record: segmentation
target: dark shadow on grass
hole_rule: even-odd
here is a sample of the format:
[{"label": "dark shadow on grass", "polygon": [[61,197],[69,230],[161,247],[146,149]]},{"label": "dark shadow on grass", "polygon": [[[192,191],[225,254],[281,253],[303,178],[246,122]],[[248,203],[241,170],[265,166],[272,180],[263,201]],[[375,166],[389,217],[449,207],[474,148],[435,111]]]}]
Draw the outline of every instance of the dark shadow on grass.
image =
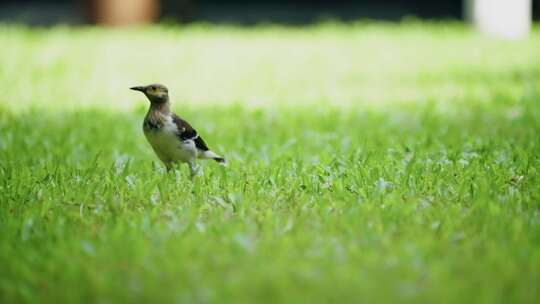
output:
[{"label": "dark shadow on grass", "polygon": [[[161,8],[161,21],[168,23],[193,22],[203,22],[217,24],[231,24],[243,26],[250,26],[255,24],[268,23],[287,25],[308,25],[327,20],[347,22],[365,19],[375,20],[398,21],[411,16],[415,18],[444,19],[460,19],[462,14],[462,1],[436,2],[425,0],[404,1],[406,0],[355,2],[346,0],[330,1],[309,1],[305,0],[289,1],[258,1],[254,2],[238,1],[229,1],[225,4],[218,1],[186,1],[162,0],[160,4]],[[32,26],[48,26],[62,24],[76,25],[86,23],[89,15],[87,1],[52,1],[10,1],[0,4],[0,22],[24,24]]]}]

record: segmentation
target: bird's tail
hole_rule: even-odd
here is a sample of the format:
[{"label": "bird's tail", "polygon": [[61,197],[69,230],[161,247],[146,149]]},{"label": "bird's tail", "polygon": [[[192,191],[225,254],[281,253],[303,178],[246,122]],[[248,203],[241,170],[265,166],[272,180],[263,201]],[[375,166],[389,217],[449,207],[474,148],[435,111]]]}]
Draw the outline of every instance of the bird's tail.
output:
[{"label": "bird's tail", "polygon": [[200,158],[208,159],[212,159],[222,165],[227,165],[227,163],[226,159],[220,156],[214,152],[209,150],[207,151],[206,151],[200,155]]},{"label": "bird's tail", "polygon": [[217,162],[222,165],[226,165],[227,163],[226,159],[222,157],[214,157],[213,160],[215,160]]}]

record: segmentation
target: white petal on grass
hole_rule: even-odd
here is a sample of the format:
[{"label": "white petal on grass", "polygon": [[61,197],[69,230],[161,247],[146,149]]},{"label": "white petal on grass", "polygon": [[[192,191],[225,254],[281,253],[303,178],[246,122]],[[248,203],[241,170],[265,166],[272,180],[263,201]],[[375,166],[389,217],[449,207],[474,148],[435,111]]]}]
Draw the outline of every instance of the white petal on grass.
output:
[{"label": "white petal on grass", "polygon": [[292,230],[294,226],[294,219],[293,217],[289,217],[285,226],[282,231],[284,233],[286,233]]},{"label": "white petal on grass", "polygon": [[37,200],[41,200],[43,196],[43,189],[40,188],[38,191],[36,197],[37,195]]},{"label": "white petal on grass", "polygon": [[515,120],[520,118],[522,117],[524,112],[523,108],[519,106],[515,106],[507,110],[505,114],[506,114],[507,119],[511,120]]},{"label": "white petal on grass", "polygon": [[508,196],[511,197],[515,197],[519,192],[519,191],[516,187],[512,186],[509,186],[508,189]]},{"label": "white petal on grass", "polygon": [[160,192],[158,188],[156,188],[152,194],[150,198],[150,200],[151,204],[155,205],[159,202],[160,198]]},{"label": "white petal on grass", "polygon": [[499,165],[507,163],[509,159],[509,157],[507,153],[503,151],[499,151],[495,153],[495,163],[497,163]]},{"label": "white petal on grass", "polygon": [[281,148],[284,150],[290,148],[290,147],[295,145],[297,142],[296,138],[291,138],[285,142]]},{"label": "white petal on grass", "polygon": [[127,183],[130,188],[133,188],[134,184],[135,186],[136,176],[132,175],[127,175],[125,178],[126,183]]},{"label": "white petal on grass", "polygon": [[466,236],[465,232],[461,231],[459,231],[455,233],[451,236],[451,241],[456,242],[463,240]]},{"label": "white petal on grass", "polygon": [[381,192],[383,192],[392,187],[392,183],[388,181],[387,181],[382,177],[381,176],[375,184],[376,188]]},{"label": "white petal on grass", "polygon": [[242,234],[238,234],[234,237],[234,241],[242,248],[247,252],[249,253],[253,253],[255,251],[256,247],[256,240],[252,237],[248,235]]},{"label": "white petal on grass", "polygon": [[479,157],[480,155],[478,153],[474,152],[469,152],[465,151],[467,152],[462,152],[461,155],[462,158],[468,160],[474,159]]},{"label": "white petal on grass", "polygon": [[23,241],[27,241],[29,239],[33,225],[33,220],[34,219],[30,218],[25,221],[23,226],[22,228],[21,237]]},{"label": "white petal on grass", "polygon": [[201,233],[205,233],[206,231],[206,224],[199,220],[195,224],[196,229]]},{"label": "white petal on grass", "polygon": [[95,256],[95,251],[94,247],[89,241],[83,240],[82,242],[81,240],[81,245],[84,252],[92,256]]},{"label": "white petal on grass", "polygon": [[119,174],[123,171],[126,165],[130,158],[129,155],[123,154],[119,154],[115,153],[114,158],[115,163],[116,173]]}]

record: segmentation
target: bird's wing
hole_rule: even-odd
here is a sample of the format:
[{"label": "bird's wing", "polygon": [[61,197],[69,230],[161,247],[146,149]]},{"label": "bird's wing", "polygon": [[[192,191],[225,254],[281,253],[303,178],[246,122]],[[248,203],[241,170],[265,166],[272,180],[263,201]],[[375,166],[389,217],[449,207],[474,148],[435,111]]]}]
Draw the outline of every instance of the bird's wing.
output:
[{"label": "bird's wing", "polygon": [[177,137],[181,140],[193,140],[195,144],[198,149],[204,151],[208,151],[209,149],[203,139],[198,135],[196,130],[187,122],[175,114],[173,114],[172,117],[175,124],[177,128]]},{"label": "bird's wing", "polygon": [[207,145],[203,139],[199,136],[197,136],[194,140],[196,147],[200,150],[204,151],[208,151],[209,149]]}]

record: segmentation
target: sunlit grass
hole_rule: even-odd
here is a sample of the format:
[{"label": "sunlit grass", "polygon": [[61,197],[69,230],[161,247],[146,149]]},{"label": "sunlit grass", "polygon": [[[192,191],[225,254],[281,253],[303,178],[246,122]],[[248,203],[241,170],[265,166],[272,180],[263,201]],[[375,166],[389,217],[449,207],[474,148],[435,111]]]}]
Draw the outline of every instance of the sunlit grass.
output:
[{"label": "sunlit grass", "polygon": [[247,29],[200,26],[173,28],[151,28],[135,30],[108,30],[95,28],[36,30],[8,27],[0,28],[0,80],[6,84],[2,94],[10,108],[25,108],[36,106],[76,108],[98,106],[126,109],[134,108],[133,94],[125,89],[135,84],[160,81],[171,87],[174,97],[183,105],[242,103],[252,105],[297,104],[367,105],[374,106],[432,101],[447,103],[467,100],[488,101],[500,95],[516,98],[523,96],[521,86],[534,80],[538,74],[540,41],[536,31],[528,41],[512,43],[485,39],[474,34],[459,24],[439,24],[381,25],[360,24],[348,26],[330,25],[313,27],[308,30],[274,27]]},{"label": "sunlit grass", "polygon": [[[125,30],[82,28],[29,29],[3,26],[0,30],[0,252],[0,302],[144,302],[309,303],[313,302],[536,303],[540,298],[540,158],[540,36],[536,30],[528,41],[510,43],[482,38],[460,24],[367,24],[350,25],[328,24],[304,28],[263,27],[245,28],[203,26],[145,28]],[[191,183],[187,168],[166,175],[143,137],[141,127],[147,102],[128,87],[158,81],[170,86],[175,110],[193,123],[211,146],[230,160],[227,168],[206,162],[203,176]]]}]

